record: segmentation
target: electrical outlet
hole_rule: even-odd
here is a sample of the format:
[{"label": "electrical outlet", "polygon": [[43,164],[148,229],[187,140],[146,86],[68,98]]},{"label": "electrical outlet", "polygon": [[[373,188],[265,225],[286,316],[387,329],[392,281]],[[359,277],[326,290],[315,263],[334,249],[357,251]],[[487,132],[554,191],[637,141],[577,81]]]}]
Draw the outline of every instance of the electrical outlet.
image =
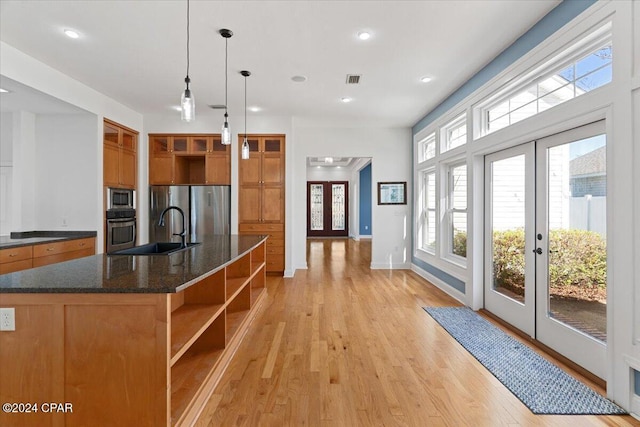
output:
[{"label": "electrical outlet", "polygon": [[15,331],[15,308],[0,308],[0,331]]}]

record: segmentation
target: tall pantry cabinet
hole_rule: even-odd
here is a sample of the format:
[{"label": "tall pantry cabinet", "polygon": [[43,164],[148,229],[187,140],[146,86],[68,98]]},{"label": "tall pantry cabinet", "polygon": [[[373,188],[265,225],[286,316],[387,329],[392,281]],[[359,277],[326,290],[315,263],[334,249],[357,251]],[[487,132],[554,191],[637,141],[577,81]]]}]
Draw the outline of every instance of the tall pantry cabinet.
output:
[{"label": "tall pantry cabinet", "polygon": [[[250,151],[249,159],[243,160],[240,155],[239,166],[239,234],[261,234],[268,235],[266,269],[267,273],[283,274],[285,257],[284,246],[285,216],[285,135],[247,135]],[[241,153],[243,138],[239,135],[239,153]]]}]

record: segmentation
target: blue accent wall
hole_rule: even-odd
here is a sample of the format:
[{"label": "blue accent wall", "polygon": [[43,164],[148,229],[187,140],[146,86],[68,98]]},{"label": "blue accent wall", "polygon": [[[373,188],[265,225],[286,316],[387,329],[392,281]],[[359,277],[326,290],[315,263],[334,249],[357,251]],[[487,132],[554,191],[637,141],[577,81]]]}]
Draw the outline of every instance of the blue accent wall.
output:
[{"label": "blue accent wall", "polygon": [[634,390],[635,388],[634,392],[635,394],[640,396],[640,371],[634,370],[634,384],[635,382]]},{"label": "blue accent wall", "polygon": [[360,171],[359,204],[359,235],[372,235],[372,174],[371,163]]},{"label": "blue accent wall", "polygon": [[421,260],[414,258],[413,263],[424,270],[441,280],[462,293],[465,293],[465,283],[461,280],[431,265]]},{"label": "blue accent wall", "polygon": [[[546,15],[524,34],[513,43],[476,74],[413,126],[412,133],[414,135],[426,127],[485,84],[569,22],[596,2],[598,0],[565,0]],[[465,283],[443,271],[413,256],[411,262],[430,273],[459,291],[465,294]],[[638,376],[636,372],[636,392],[638,389]],[[415,241],[412,245],[415,249]]]}]

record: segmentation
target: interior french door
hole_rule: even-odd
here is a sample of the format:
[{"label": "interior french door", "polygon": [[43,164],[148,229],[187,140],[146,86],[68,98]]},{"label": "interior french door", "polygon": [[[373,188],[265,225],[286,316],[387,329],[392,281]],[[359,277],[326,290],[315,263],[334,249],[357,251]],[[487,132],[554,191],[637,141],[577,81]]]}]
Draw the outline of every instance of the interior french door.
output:
[{"label": "interior french door", "polygon": [[348,236],[348,182],[344,181],[309,181],[307,184],[308,189],[307,194],[307,236],[330,236],[339,237]]},{"label": "interior french door", "polygon": [[605,379],[606,339],[606,142],[604,122],[597,122],[489,155],[485,157],[485,308],[534,338],[600,377]]}]

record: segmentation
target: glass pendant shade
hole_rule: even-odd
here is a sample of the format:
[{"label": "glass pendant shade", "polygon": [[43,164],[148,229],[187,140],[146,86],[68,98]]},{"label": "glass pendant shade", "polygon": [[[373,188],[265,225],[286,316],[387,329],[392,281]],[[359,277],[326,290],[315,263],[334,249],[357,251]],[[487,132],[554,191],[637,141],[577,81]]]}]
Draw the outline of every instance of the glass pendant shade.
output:
[{"label": "glass pendant shade", "polygon": [[250,150],[248,142],[245,136],[242,146],[241,157],[244,160],[246,160],[250,158]]},{"label": "glass pendant shade", "polygon": [[222,125],[221,140],[222,144],[226,145],[230,145],[231,143],[231,133],[229,125],[227,118],[227,114],[225,114],[225,120],[223,126]]},{"label": "glass pendant shade", "polygon": [[195,118],[195,100],[190,90],[186,89],[182,94],[181,99],[181,117],[182,121],[189,122],[193,121]]}]

